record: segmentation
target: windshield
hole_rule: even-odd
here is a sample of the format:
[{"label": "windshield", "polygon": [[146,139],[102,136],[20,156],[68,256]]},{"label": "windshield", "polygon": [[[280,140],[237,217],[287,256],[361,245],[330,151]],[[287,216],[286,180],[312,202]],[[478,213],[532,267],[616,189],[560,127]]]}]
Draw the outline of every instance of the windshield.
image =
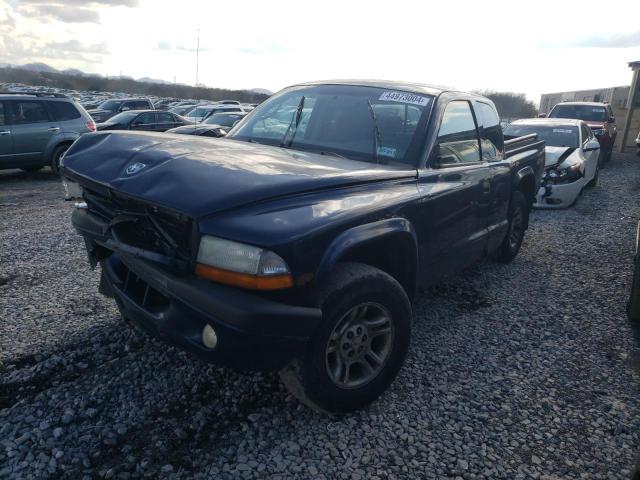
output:
[{"label": "windshield", "polygon": [[192,110],[188,112],[188,116],[191,117],[202,118],[211,112],[214,107],[197,107],[192,109]]},{"label": "windshield", "polygon": [[98,108],[106,110],[110,110],[114,111],[118,109],[121,105],[123,101],[111,100],[107,100],[99,105]]},{"label": "windshield", "polygon": [[113,124],[120,123],[127,123],[134,117],[135,117],[141,113],[138,111],[126,111],[128,112],[123,112],[116,115],[108,119],[105,123],[109,123]]},{"label": "windshield", "polygon": [[372,87],[344,85],[321,85],[313,86],[293,87],[271,98],[252,111],[245,121],[235,127],[227,138],[281,146],[304,151],[320,152],[346,157],[350,159],[383,163],[398,162],[414,165],[424,137],[418,132],[418,125],[424,125],[433,100],[433,96]]},{"label": "windshield", "polygon": [[586,121],[591,121],[604,122],[608,120],[606,109],[605,107],[592,106],[586,105],[556,105],[549,114],[549,118],[563,118],[578,119]]},{"label": "windshield", "polygon": [[237,121],[243,118],[244,115],[237,114],[215,113],[206,119],[203,123],[208,124],[224,126],[231,127]]},{"label": "windshield", "polygon": [[577,149],[579,136],[577,127],[573,126],[543,126],[525,125],[509,124],[504,130],[504,136],[515,137],[536,133],[540,140],[544,140],[547,146],[562,147],[573,147]]}]

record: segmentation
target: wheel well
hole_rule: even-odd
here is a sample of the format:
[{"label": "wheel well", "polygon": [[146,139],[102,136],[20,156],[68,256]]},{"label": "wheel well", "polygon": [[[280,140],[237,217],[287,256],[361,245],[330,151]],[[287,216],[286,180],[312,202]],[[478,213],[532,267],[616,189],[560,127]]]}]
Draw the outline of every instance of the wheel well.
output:
[{"label": "wheel well", "polygon": [[342,262],[347,261],[363,263],[377,268],[388,274],[401,284],[411,302],[415,294],[416,284],[416,275],[417,259],[415,246],[410,237],[402,235],[392,235],[369,241],[355,246],[338,259]]},{"label": "wheel well", "polygon": [[518,184],[517,189],[521,191],[527,200],[529,204],[533,203],[535,199],[535,184],[534,179],[532,175],[528,175],[522,178]]}]

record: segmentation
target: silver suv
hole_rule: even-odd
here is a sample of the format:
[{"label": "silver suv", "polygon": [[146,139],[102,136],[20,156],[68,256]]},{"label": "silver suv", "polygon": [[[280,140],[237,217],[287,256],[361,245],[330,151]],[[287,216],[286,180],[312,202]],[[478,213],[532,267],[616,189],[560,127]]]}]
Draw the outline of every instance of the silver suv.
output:
[{"label": "silver suv", "polygon": [[1,93],[0,98],[0,169],[20,168],[25,171],[34,171],[48,165],[57,174],[61,156],[78,137],[84,133],[96,131],[96,126],[94,121],[79,103],[63,94],[45,94],[41,93],[25,94]]}]

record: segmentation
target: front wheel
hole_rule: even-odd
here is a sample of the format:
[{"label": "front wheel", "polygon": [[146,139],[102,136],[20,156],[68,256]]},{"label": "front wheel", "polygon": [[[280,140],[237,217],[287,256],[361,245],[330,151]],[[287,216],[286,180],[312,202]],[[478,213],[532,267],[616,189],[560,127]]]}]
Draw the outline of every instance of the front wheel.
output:
[{"label": "front wheel", "polygon": [[512,195],[508,212],[508,226],[507,233],[496,253],[496,259],[501,262],[506,263],[512,261],[517,255],[521,247],[528,222],[529,212],[528,204],[522,192],[517,189]]},{"label": "front wheel", "polygon": [[599,174],[599,162],[596,166],[596,168],[593,179],[589,182],[587,186],[590,187],[594,187],[597,185]]},{"label": "front wheel", "polygon": [[283,383],[299,400],[318,411],[335,414],[344,414],[361,408],[378,398],[390,385],[397,375],[404,361],[410,342],[412,313],[409,299],[400,284],[393,278],[379,269],[359,263],[343,263],[336,267],[324,289],[322,305],[323,321],[311,340],[304,355],[280,372]]},{"label": "front wheel", "polygon": [[630,320],[640,323],[640,255],[636,254],[634,258],[634,265],[633,276],[630,295],[627,307],[628,316]]}]

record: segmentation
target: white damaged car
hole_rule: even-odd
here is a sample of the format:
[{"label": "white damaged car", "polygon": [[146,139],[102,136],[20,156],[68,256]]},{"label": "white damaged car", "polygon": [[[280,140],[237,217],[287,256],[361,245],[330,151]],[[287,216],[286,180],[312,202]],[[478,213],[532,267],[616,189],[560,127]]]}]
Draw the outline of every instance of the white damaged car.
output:
[{"label": "white damaged car", "polygon": [[506,139],[532,134],[537,134],[539,139],[544,140],[546,145],[545,150],[546,157],[544,175],[533,206],[540,208],[565,208],[573,205],[585,187],[596,186],[599,170],[600,144],[589,127],[583,120],[563,119],[547,119],[525,119],[515,121],[506,127],[504,133]]}]

